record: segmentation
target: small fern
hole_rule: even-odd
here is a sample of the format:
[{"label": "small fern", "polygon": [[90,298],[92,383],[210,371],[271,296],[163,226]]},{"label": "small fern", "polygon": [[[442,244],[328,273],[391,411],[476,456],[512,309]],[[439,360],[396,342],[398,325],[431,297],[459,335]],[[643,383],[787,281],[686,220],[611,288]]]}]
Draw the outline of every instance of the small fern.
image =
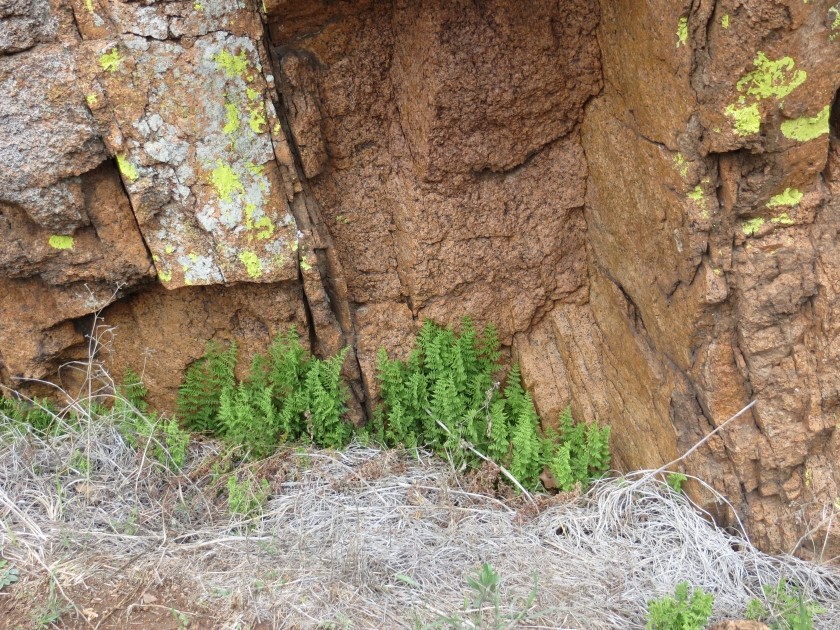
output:
[{"label": "small fern", "polygon": [[500,391],[495,377],[502,372],[500,345],[495,329],[490,325],[479,335],[470,319],[462,320],[460,334],[426,320],[418,334],[415,347],[406,361],[391,361],[383,349],[379,351],[378,374],[383,401],[366,430],[366,435],[388,446],[425,446],[445,456],[458,467],[475,468],[483,461],[463,444],[469,445],[504,467],[527,489],[540,489],[542,472],[548,467],[561,489],[567,490],[605,472],[609,465],[609,428],[574,423],[568,409],[560,416],[560,430],[543,433],[530,394],[522,387],[520,368],[514,365],[507,375],[505,388]]},{"label": "small fern", "polygon": [[352,435],[352,427],[342,419],[346,409],[347,390],[341,379],[341,370],[346,357],[346,350],[327,360],[311,357],[301,344],[296,329],[292,327],[286,332],[277,336],[269,349],[268,356],[257,355],[252,364],[248,378],[240,383],[235,380],[236,348],[233,344],[226,350],[211,344],[206,355],[189,368],[179,392],[178,408],[188,425],[222,437],[232,444],[240,446],[253,457],[263,457],[271,454],[279,443],[284,441],[312,443],[320,447],[338,448],[347,445]]},{"label": "small fern", "polygon": [[117,420],[117,424],[121,434],[129,445],[146,453],[161,464],[172,469],[181,468],[185,463],[190,434],[180,427],[176,418],[161,418],[155,413],[149,411],[146,399],[148,391],[140,376],[130,368],[126,372],[122,383],[117,389],[112,414]]},{"label": "small fern", "polygon": [[209,342],[206,354],[187,369],[184,381],[178,392],[177,413],[186,426],[192,430],[202,432],[221,432],[223,427],[219,424],[219,410],[222,391],[235,383],[234,371],[236,364],[237,348],[234,342],[225,350],[217,342]]}]

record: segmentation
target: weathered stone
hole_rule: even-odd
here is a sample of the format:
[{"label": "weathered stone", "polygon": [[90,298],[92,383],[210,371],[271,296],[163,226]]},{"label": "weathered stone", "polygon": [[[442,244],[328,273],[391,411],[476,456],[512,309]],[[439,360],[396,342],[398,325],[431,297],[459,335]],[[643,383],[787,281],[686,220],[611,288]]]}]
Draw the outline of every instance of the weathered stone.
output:
[{"label": "weathered stone", "polygon": [[[614,464],[620,468],[656,467],[675,459],[715,429],[720,432],[678,465],[724,493],[761,547],[809,555],[840,555],[837,525],[840,388],[840,247],[840,107],[833,103],[840,81],[840,14],[829,0],[723,0],[693,3],[575,0],[554,1],[252,0],[0,0],[0,55],[0,85],[8,96],[0,105],[0,375],[5,384],[16,376],[73,378],[61,364],[85,356],[95,311],[105,306],[105,323],[116,327],[110,366],[118,378],[127,366],[143,367],[155,404],[169,409],[183,371],[211,339],[241,341],[244,364],[280,330],[294,322],[322,357],[350,347],[344,373],[352,388],[351,419],[361,422],[376,400],[376,352],[381,347],[403,358],[423,317],[454,325],[465,315],[496,325],[547,425],[569,404],[578,418],[612,423]],[[734,515],[694,486],[687,490],[723,523]],[[723,425],[753,399],[751,410]]]}]

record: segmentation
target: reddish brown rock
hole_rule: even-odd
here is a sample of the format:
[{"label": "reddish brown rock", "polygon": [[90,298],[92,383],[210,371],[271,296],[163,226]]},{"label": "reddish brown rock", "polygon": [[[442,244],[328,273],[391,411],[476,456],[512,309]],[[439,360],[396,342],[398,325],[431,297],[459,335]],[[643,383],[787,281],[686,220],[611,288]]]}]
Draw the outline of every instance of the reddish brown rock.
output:
[{"label": "reddish brown rock", "polygon": [[[84,356],[93,312],[105,306],[105,325],[117,327],[108,364],[118,378],[128,366],[144,369],[155,403],[170,408],[183,371],[211,339],[240,341],[245,360],[294,322],[323,356],[351,347],[344,371],[353,391],[352,418],[361,421],[376,397],[376,351],[404,357],[423,317],[454,325],[464,315],[496,324],[546,424],[569,404],[577,417],[612,424],[616,467],[656,467],[676,458],[754,399],[756,405],[680,464],[725,494],[758,544],[769,550],[838,556],[840,547],[835,515],[840,495],[838,412],[840,408],[840,248],[840,111],[834,102],[840,82],[838,8],[827,0],[723,0],[695,3],[577,0],[520,2],[292,0],[245,1],[7,0],[0,10],[0,55],[0,83],[11,96],[0,103],[0,375],[6,385],[16,376],[63,378],[62,363]],[[695,496],[725,524],[733,515],[706,495]]]}]

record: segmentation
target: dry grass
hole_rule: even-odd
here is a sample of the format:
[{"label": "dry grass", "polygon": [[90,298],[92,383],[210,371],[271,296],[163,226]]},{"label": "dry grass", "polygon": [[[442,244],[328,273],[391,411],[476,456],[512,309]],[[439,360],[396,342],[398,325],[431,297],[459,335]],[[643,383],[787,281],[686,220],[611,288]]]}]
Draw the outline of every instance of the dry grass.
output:
[{"label": "dry grass", "polygon": [[[475,492],[476,482],[454,473],[445,463],[425,453],[411,454],[353,445],[344,452],[286,449],[266,461],[239,466],[230,474],[220,462],[230,461],[217,442],[193,442],[184,470],[171,472],[125,442],[113,417],[83,416],[53,437],[40,437],[0,417],[0,545],[3,555],[30,577],[52,576],[60,594],[94,576],[143,574],[192,581],[196,600],[211,603],[219,627],[235,628],[260,620],[274,627],[399,628],[428,624],[462,609],[468,592],[464,579],[486,561],[502,576],[501,613],[519,611],[537,579],[537,596],[518,627],[551,628],[643,628],[647,600],[670,592],[683,579],[714,594],[716,618],[742,617],[749,600],[782,577],[804,586],[806,595],[827,608],[815,627],[840,628],[840,577],[835,571],[789,557],[774,558],[713,526],[682,496],[645,473],[599,482],[585,495],[562,502],[541,498],[538,507],[521,499],[500,500]],[[268,478],[272,490],[261,514],[249,521],[231,517],[226,506],[227,475]]]}]

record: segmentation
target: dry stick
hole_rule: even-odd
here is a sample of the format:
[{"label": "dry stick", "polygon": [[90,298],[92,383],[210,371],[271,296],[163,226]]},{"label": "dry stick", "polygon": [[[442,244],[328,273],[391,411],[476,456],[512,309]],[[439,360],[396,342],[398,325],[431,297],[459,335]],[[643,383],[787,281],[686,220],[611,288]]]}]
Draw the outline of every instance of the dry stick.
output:
[{"label": "dry stick", "polygon": [[[501,473],[509,479],[514,484],[516,488],[520,490],[527,499],[533,503],[535,502],[532,496],[508,470],[503,466],[487,457],[474,448],[470,443],[462,439],[461,444],[476,455],[482,460],[498,467]],[[435,421],[439,426],[445,430],[448,435],[451,435],[449,428],[439,420],[435,418]],[[430,416],[432,415],[430,411],[427,410]]]},{"label": "dry stick", "polygon": [[649,472],[642,477],[637,483],[643,483],[652,477],[665,471],[674,465],[686,458],[719,432],[731,422],[753,407],[757,401],[753,400],[738,412],[709,433],[682,455],[657,469]]}]

